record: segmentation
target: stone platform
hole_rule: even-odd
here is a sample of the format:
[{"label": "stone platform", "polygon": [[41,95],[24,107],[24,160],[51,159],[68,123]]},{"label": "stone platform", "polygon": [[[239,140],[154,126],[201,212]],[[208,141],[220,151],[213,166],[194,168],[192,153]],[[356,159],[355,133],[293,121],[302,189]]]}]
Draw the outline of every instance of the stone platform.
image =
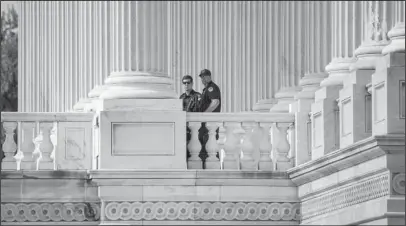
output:
[{"label": "stone platform", "polygon": [[2,225],[8,225],[57,224],[67,225],[77,223],[89,225],[202,225],[239,225],[244,224],[267,225],[299,225],[300,213],[296,186],[287,178],[287,173],[273,172],[221,171],[199,170],[176,171],[138,170],[96,170],[89,171],[2,171],[1,214]]}]

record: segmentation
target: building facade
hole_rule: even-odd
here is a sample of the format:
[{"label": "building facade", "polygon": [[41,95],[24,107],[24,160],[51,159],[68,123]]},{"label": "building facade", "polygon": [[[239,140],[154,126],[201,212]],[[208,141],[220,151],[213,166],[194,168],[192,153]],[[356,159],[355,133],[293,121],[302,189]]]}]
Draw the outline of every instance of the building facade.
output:
[{"label": "building facade", "polygon": [[[5,157],[2,161],[1,222],[6,225],[39,223],[62,224],[77,222],[95,225],[120,224],[258,224],[271,225],[341,224],[362,225],[367,224],[404,225],[405,209],[405,3],[400,1],[206,2],[146,2],[142,1],[88,2],[34,2],[20,2],[19,41],[19,113],[2,113],[2,126],[6,133],[6,139],[2,147]],[[220,87],[222,98],[222,113],[184,113],[178,96],[183,92],[180,79],[187,73],[195,78],[194,90],[203,90],[197,75],[204,68],[211,70],[213,79]],[[207,139],[203,141],[198,137],[202,122],[206,123]],[[185,139],[186,126],[191,130],[191,139]]]}]

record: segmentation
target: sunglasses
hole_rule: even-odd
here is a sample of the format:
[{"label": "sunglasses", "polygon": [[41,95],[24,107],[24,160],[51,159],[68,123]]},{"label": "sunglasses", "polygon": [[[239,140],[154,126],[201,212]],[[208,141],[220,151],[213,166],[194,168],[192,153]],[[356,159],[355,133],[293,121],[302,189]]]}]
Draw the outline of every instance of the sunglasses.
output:
[{"label": "sunglasses", "polygon": [[191,82],[183,82],[183,84],[191,84]]}]

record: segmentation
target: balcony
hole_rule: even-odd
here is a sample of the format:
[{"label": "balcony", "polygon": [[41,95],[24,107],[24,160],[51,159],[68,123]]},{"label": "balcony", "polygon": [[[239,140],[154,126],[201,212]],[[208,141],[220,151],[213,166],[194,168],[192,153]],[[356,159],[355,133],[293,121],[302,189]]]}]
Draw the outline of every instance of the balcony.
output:
[{"label": "balcony", "polygon": [[[300,217],[299,201],[297,197],[297,189],[288,177],[286,170],[294,166],[294,142],[291,146],[291,134],[294,129],[294,115],[287,113],[222,113],[214,114],[176,112],[183,115],[186,121],[174,121],[165,134],[174,137],[165,140],[157,131],[153,137],[158,139],[145,142],[136,139],[149,139],[148,135],[126,136],[125,133],[131,132],[147,131],[163,125],[163,130],[168,129],[166,119],[156,120],[152,124],[144,123],[150,121],[145,115],[137,118],[142,113],[120,112],[110,112],[123,116],[117,122],[112,115],[103,116],[103,112],[98,113],[11,113],[3,112],[2,122],[6,137],[3,147],[5,157],[2,161],[2,224],[18,224],[22,222],[86,222],[90,224],[105,224],[121,222],[150,224],[154,222],[182,224],[209,223],[216,224],[220,222],[234,225],[255,221],[260,224],[298,224]],[[122,138],[115,138],[116,134],[103,135],[107,118],[108,130],[118,133]],[[132,148],[127,148],[121,144],[135,141],[140,146]],[[164,149],[152,142],[168,142],[172,145]],[[141,163],[138,158],[150,159],[153,163]],[[105,151],[106,137],[111,137],[107,152]],[[163,112],[146,112],[150,117]],[[146,149],[138,148],[143,145],[150,145]],[[148,150],[154,154],[148,155],[143,150]],[[165,112],[166,117],[170,117],[170,112]],[[137,151],[142,155],[134,155]],[[165,153],[173,152],[171,156]],[[190,155],[187,159],[187,151]]]}]

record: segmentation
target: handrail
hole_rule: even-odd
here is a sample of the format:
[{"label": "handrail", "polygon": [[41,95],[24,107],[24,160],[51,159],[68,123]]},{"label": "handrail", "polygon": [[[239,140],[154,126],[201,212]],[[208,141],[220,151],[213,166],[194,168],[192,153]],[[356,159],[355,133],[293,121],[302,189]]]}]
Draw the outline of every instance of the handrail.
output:
[{"label": "handrail", "polygon": [[2,112],[1,115],[1,122],[18,121],[28,122],[31,121],[51,122],[66,121],[74,121],[79,122],[90,121],[94,118],[94,113],[64,112]]},{"label": "handrail", "polygon": [[294,114],[287,113],[255,112],[251,112],[229,113],[192,113],[188,112],[186,115],[186,121],[189,122],[200,122],[198,121],[207,122],[257,122],[276,123],[274,122],[283,123],[294,123]]}]

